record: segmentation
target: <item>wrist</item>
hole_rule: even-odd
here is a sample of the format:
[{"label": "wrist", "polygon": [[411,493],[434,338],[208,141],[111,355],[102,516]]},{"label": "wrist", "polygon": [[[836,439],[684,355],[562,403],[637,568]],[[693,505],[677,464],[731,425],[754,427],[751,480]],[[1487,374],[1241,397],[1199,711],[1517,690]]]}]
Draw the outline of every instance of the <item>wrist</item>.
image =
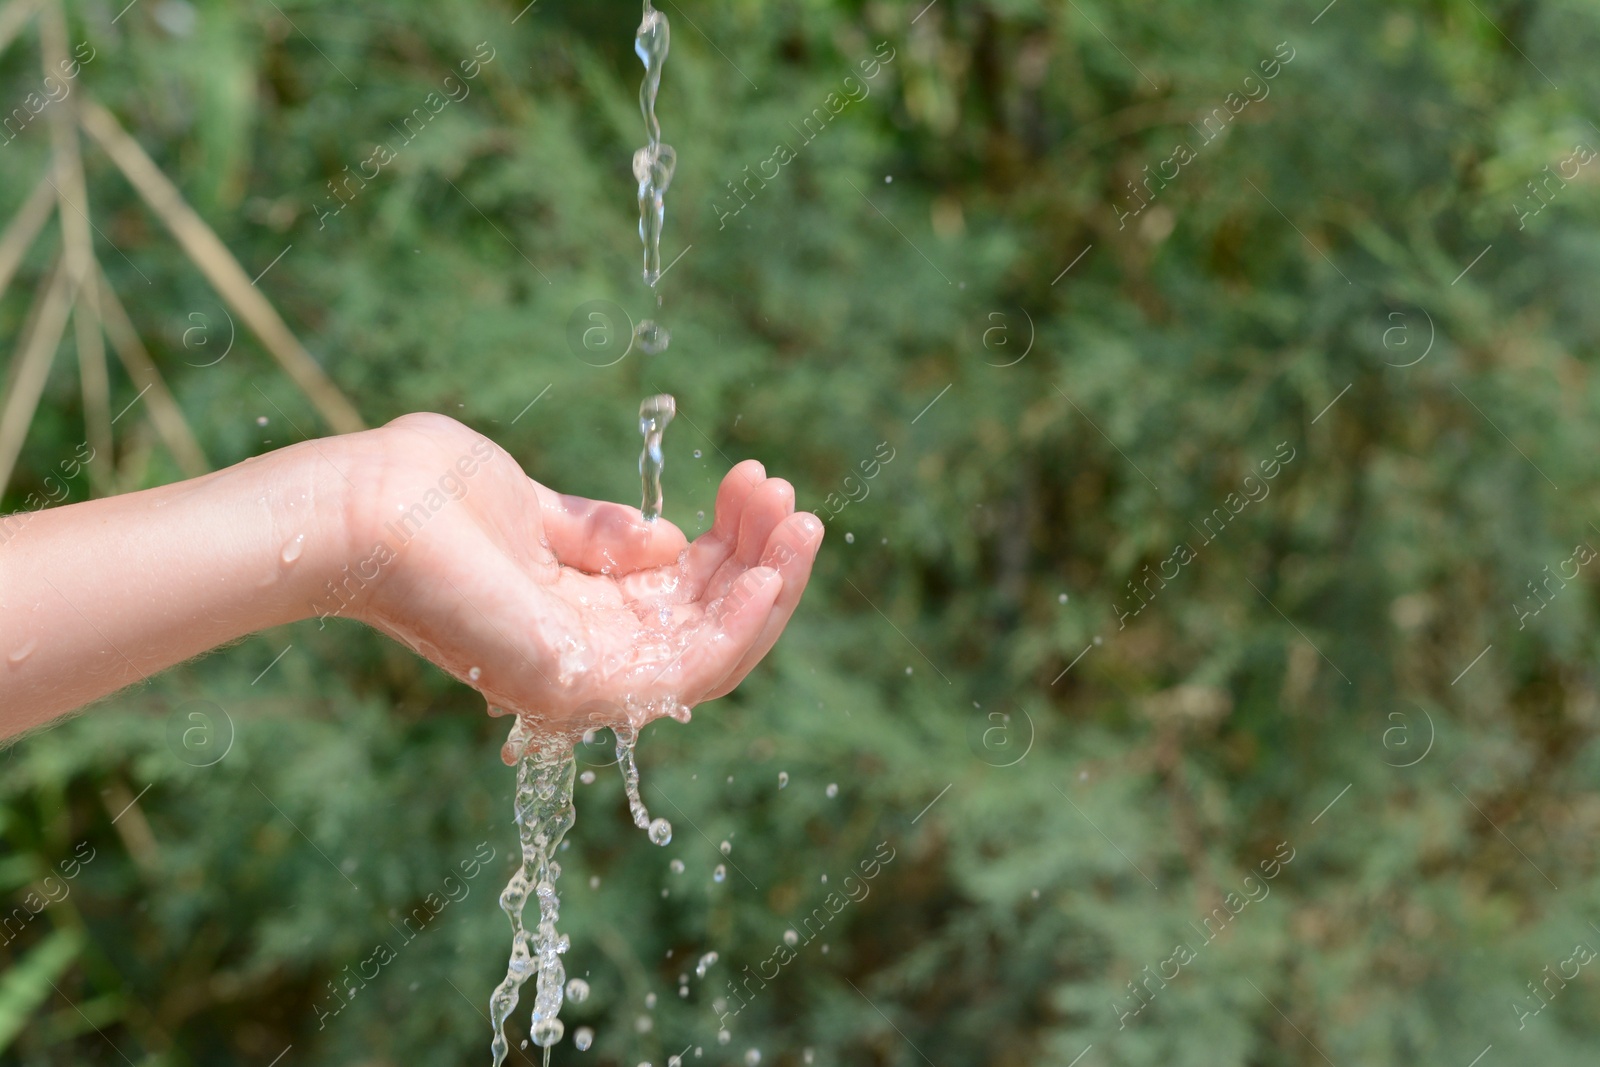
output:
[{"label": "wrist", "polygon": [[348,592],[341,584],[358,556],[362,533],[359,487],[369,479],[365,450],[351,444],[373,430],[365,433],[305,442],[265,457],[262,472],[276,567],[280,582],[280,610],[288,615],[283,621],[351,615]]}]

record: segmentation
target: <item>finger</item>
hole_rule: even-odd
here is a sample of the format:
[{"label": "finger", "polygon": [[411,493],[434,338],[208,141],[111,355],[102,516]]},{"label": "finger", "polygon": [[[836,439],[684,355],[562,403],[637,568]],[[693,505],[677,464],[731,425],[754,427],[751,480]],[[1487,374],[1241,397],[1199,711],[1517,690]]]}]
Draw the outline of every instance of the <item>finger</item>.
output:
[{"label": "finger", "polygon": [[762,557],[762,565],[776,568],[784,583],[759,636],[727,677],[714,687],[705,699],[713,699],[726,694],[736,687],[772,648],[792,615],[808,582],[824,533],[822,523],[811,513],[799,512],[784,520],[774,532]]},{"label": "finger", "polygon": [[785,479],[770,477],[751,493],[740,518],[738,542],[734,557],[745,567],[756,566],[773,530],[794,511],[794,489]]},{"label": "finger", "polygon": [[731,543],[738,528],[743,509],[750,493],[766,480],[766,474],[763,464],[753,459],[747,459],[734,466],[722,480],[717,496],[713,526],[708,535],[716,539]]},{"label": "finger", "polygon": [[688,594],[696,600],[702,595],[708,583],[734,551],[743,513],[754,490],[766,480],[764,467],[756,460],[745,460],[730,470],[719,487],[712,529],[694,541],[688,561]]},{"label": "finger", "polygon": [[708,611],[705,625],[695,638],[695,645],[684,659],[682,676],[675,687],[685,703],[692,705],[706,699],[705,695],[741,661],[762,634],[765,622],[782,590],[783,582],[777,570],[771,567],[758,567],[745,572],[724,597],[715,602]]},{"label": "finger", "polygon": [[793,511],[794,489],[784,479],[767,479],[750,494],[741,516],[737,547],[721,564],[699,592],[700,599],[711,600],[724,596],[745,571],[756,564],[773,529]]},{"label": "finger", "polygon": [[603,573],[616,576],[675,563],[688,543],[681,530],[664,518],[646,521],[638,509],[621,504],[559,494],[539,486],[541,512],[550,548],[561,564],[593,574]]}]

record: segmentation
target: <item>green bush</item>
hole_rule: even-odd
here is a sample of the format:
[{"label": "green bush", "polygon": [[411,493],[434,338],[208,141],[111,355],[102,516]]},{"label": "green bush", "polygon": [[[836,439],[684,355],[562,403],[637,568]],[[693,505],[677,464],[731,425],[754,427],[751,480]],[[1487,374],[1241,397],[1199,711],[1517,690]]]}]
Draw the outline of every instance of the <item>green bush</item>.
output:
[{"label": "green bush", "polygon": [[[1597,946],[1595,580],[1573,549],[1596,544],[1596,168],[1573,157],[1599,144],[1593,8],[1561,3],[1212,3],[662,4],[675,30],[659,111],[680,163],[669,196],[660,312],[642,286],[629,160],[641,137],[630,3],[144,3],[73,5],[71,35],[99,50],[74,89],[110,105],[253,275],[370,423],[429,408],[473,424],[563,491],[634,501],[638,398],[668,390],[682,413],[667,435],[667,514],[693,535],[728,463],[752,455],[795,484],[801,506],[835,512],[812,587],[782,644],[735,695],[644,733],[645,799],[678,828],[665,850],[631,827],[614,769],[583,786],[562,885],[569,970],[595,989],[563,1018],[597,1030],[595,1049],[558,1062],[657,1063],[696,1045],[711,1062],[1025,1064],[1219,1065],[1473,1063],[1588,1064],[1597,1032],[1591,975],[1573,945]],[[22,1064],[269,1064],[465,1063],[488,1057],[487,1003],[510,944],[495,895],[511,867],[510,774],[476,696],[375,633],[341,621],[273,631],[169,672],[0,755],[0,880],[13,910],[82,845],[95,855],[0,951],[0,1060]],[[192,346],[225,337],[221,303],[93,145],[86,147],[98,254],[215,465],[328,431],[243,327],[226,360],[203,368]],[[80,391],[65,347],[4,503],[15,510],[84,435]],[[600,368],[568,347],[569,322],[589,300],[663,319],[673,346]],[[715,1000],[766,963],[882,844],[895,858],[733,1018],[724,1048]],[[335,1016],[329,991],[483,847],[496,856]],[[152,485],[180,476],[137,410],[119,425],[118,485]],[[42,123],[0,148],[0,211],[20,203],[49,159]],[[56,249],[51,231],[0,304],[0,329],[15,338]],[[412,137],[401,124],[483,41],[494,57]],[[0,57],[0,101],[22,101],[41,77],[32,29]],[[394,155],[336,216],[328,188],[382,144]],[[173,737],[199,725],[226,756],[195,768]],[[113,411],[138,391],[114,369]]]}]

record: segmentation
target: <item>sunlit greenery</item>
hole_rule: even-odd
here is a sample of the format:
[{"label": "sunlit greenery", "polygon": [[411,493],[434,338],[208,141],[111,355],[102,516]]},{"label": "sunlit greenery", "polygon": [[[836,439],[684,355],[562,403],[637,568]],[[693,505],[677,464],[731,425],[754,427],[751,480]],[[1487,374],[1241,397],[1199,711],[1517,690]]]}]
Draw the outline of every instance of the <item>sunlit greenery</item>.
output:
[{"label": "sunlit greenery", "polygon": [[[1578,546],[1600,546],[1600,428],[1590,367],[1600,332],[1596,8],[1560,2],[1213,2],[661,4],[674,26],[659,114],[679,160],[667,207],[661,310],[642,285],[630,156],[642,140],[632,2],[270,2],[73,0],[70,37],[97,50],[70,87],[111,107],[239,260],[370,423],[429,408],[477,426],[562,491],[636,502],[639,398],[670,391],[681,413],[667,434],[667,516],[695,534],[729,463],[756,456],[829,523],[814,583],[780,647],[736,694],[643,734],[645,799],[677,827],[665,850],[631,826],[613,767],[583,786],[562,882],[569,968],[595,991],[563,1017],[597,1031],[593,1050],[556,1049],[558,1063],[737,1062],[758,1048],[764,1064],[1070,1064],[1160,1065],[1419,1064],[1593,1063],[1597,977],[1574,946],[1600,949],[1596,578]],[[373,631],[339,620],[271,631],[173,671],[0,755],[0,881],[8,909],[48,903],[0,945],[0,1063],[258,1064],[432,1064],[488,1061],[487,1001],[510,947],[496,895],[511,867],[510,773],[497,759],[504,728],[471,692]],[[85,142],[97,254],[215,466],[329,430],[248,330],[219,363],[231,327],[205,279],[92,143]],[[3,504],[16,511],[86,436],[69,338]],[[674,338],[662,356],[575,353],[568,328],[592,300],[662,319]],[[117,425],[119,486],[153,485],[181,476],[137,405]],[[0,147],[0,212],[20,205],[50,158],[44,117]],[[767,984],[742,982],[875,856],[882,868]],[[0,303],[0,338],[16,339],[60,245],[51,228]],[[42,80],[32,27],[0,57],[0,106],[21,106]],[[182,762],[182,731],[221,709],[232,745],[213,766]],[[395,956],[334,1015],[334,996],[386,941]],[[737,978],[742,1007],[720,1046],[718,999]],[[114,366],[112,411],[138,393]]]}]

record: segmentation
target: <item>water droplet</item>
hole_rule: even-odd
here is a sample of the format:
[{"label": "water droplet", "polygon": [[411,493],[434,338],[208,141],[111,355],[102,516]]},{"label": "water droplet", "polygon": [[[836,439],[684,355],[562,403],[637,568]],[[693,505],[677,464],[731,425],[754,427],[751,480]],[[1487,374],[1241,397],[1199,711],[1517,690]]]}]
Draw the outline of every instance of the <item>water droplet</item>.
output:
[{"label": "water droplet", "polygon": [[835,783],[829,783],[825,790],[825,795],[830,798],[835,798],[838,794],[838,785]]},{"label": "water droplet", "polygon": [[786,944],[792,946],[798,943],[799,937],[796,931],[789,929],[783,934],[783,938]]},{"label": "water droplet", "polygon": [[846,543],[854,544],[855,539],[853,532],[846,532],[845,537]]},{"label": "water droplet", "polygon": [[305,541],[305,533],[300,533],[284,545],[280,558],[285,565],[293,564],[302,554]]},{"label": "water droplet", "polygon": [[724,881],[726,877],[726,869],[724,865],[720,864],[715,867],[713,874],[713,878],[715,882],[720,883]]},{"label": "water droplet", "polygon": [[720,843],[719,848],[723,855],[727,855],[731,853],[731,844],[728,840],[724,840]]},{"label": "water droplet", "polygon": [[579,780],[584,784],[591,784],[597,779],[593,770],[586,770],[579,775]]},{"label": "water droplet", "polygon": [[1058,595],[1058,603],[1064,604],[1068,602],[1069,599],[1068,594],[1063,593]]},{"label": "water droplet", "polygon": [[821,947],[821,953],[825,954],[829,954],[829,945],[825,943]]},{"label": "water droplet", "polygon": [[593,1031],[587,1027],[580,1027],[574,1032],[573,1039],[573,1043],[577,1050],[584,1051],[591,1047],[593,1041],[594,1035]]},{"label": "water droplet", "polygon": [[590,988],[587,982],[580,978],[572,978],[566,983],[565,996],[575,1004],[581,1004],[589,996]]},{"label": "water droplet", "polygon": [[910,665],[905,668],[905,674],[910,677],[913,673],[913,669]]},{"label": "water droplet", "polygon": [[686,868],[682,860],[674,858],[670,863],[669,867],[672,872],[676,874],[683,873]]},{"label": "water droplet", "polygon": [[658,818],[651,822],[648,831],[648,836],[652,843],[662,846],[669,844],[672,837],[672,827],[669,821],[663,818]]},{"label": "water droplet", "polygon": [[696,977],[703,979],[711,966],[718,962],[718,955],[715,951],[711,951],[704,954],[697,962],[695,969]]},{"label": "water droplet", "polygon": [[1031,890],[1031,897],[1035,900],[1039,899],[1040,891],[1036,888]]},{"label": "water droplet", "polygon": [[545,1018],[535,1022],[532,1029],[532,1041],[541,1048],[553,1046],[561,1040],[565,1030],[564,1024],[557,1018]]},{"label": "water droplet", "polygon": [[693,454],[694,458],[702,458],[702,451],[698,449],[694,449]]},{"label": "water droplet", "polygon": [[891,175],[886,175],[884,179],[885,184],[889,184],[892,183],[893,179]]},{"label": "water droplet", "polygon": [[1098,634],[1094,639],[1094,644],[1098,646],[1102,644],[1102,639]]},{"label": "water droplet", "polygon": [[780,789],[786,788],[789,781],[789,777],[787,772],[779,772],[778,783]]},{"label": "water droplet", "polygon": [[681,998],[688,998],[690,991],[688,986],[684,985],[679,987],[678,994]]},{"label": "water droplet", "polygon": [[748,1067],[756,1067],[761,1061],[761,1054],[758,1049],[752,1048],[745,1053],[744,1062]]},{"label": "water droplet", "polygon": [[810,1048],[805,1048],[803,1051],[803,1062],[808,1065],[814,1063],[814,1051]]},{"label": "water droplet", "polygon": [[718,1032],[717,1039],[719,1045],[727,1045],[731,1040],[731,1033],[725,1029]]},{"label": "water droplet", "polygon": [[592,889],[597,889],[601,883],[599,876],[591,876],[589,880],[589,887]]},{"label": "water droplet", "polygon": [[256,424],[263,427],[267,425],[269,421],[268,416],[258,416],[256,420]]},{"label": "water droplet", "polygon": [[821,883],[826,884],[828,881],[828,877],[826,873],[825,873],[820,876]]},{"label": "water droplet", "polygon": [[670,331],[664,326],[651,319],[643,319],[635,327],[635,339],[642,351],[650,355],[658,354],[666,349],[670,343]]},{"label": "water droplet", "polygon": [[639,1015],[635,1021],[635,1028],[638,1033],[642,1034],[649,1033],[653,1028],[653,1017],[646,1015]]},{"label": "water droplet", "polygon": [[653,992],[646,994],[645,1005],[648,1010],[654,1010],[657,1003],[657,995]]},{"label": "water droplet", "polygon": [[705,516],[705,512],[702,510],[698,510],[696,514],[696,518],[698,522],[704,522]]},{"label": "water droplet", "polygon": [[38,637],[32,637],[8,654],[8,661],[14,664],[22,662],[38,647]]},{"label": "water droplet", "polygon": [[472,666],[467,673],[468,680],[475,682],[480,679],[482,673],[480,667]]}]

